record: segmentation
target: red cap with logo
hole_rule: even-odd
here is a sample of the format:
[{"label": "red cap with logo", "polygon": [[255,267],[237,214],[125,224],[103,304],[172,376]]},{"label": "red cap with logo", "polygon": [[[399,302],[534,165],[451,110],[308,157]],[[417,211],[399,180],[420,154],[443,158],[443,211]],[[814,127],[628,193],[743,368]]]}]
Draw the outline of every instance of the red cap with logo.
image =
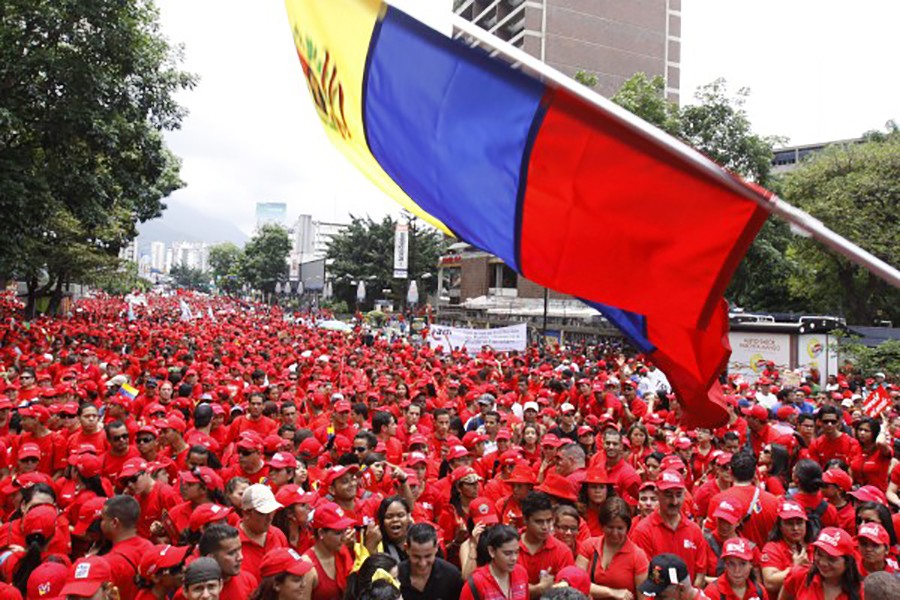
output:
[{"label": "red cap with logo", "polygon": [[469,504],[469,516],[475,524],[483,524],[488,525],[497,524],[499,520],[494,507],[490,500],[485,497],[477,497]]},{"label": "red cap with logo", "polygon": [[855,545],[851,535],[842,529],[834,527],[826,527],[820,532],[816,540],[812,545],[816,548],[821,549],[832,557],[851,556],[855,555]]},{"label": "red cap with logo", "polygon": [[753,561],[757,555],[757,550],[754,543],[744,538],[737,537],[726,540],[722,548],[721,558],[733,557],[749,561]]},{"label": "red cap with logo", "polygon": [[665,470],[660,475],[658,482],[658,489],[661,491],[672,489],[685,489],[685,484],[684,479],[678,471],[672,470]]}]

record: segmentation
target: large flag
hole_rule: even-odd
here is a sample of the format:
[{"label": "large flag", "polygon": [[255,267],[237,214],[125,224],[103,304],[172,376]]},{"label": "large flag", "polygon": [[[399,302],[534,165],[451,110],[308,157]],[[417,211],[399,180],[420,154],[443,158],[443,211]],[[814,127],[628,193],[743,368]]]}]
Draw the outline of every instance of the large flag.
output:
[{"label": "large flag", "polygon": [[313,101],[331,139],[353,163],[406,208],[433,225],[503,259],[505,263],[536,283],[579,298],[598,308],[667,374],[683,408],[686,425],[713,425],[725,420],[724,404],[717,380],[731,352],[727,341],[727,309],[722,295],[735,269],[767,216],[759,201],[770,197],[720,169],[699,167],[696,153],[674,140],[648,134],[617,114],[598,108],[562,88],[533,78],[501,61],[435,31],[401,11],[378,0],[286,0],[294,40]]}]

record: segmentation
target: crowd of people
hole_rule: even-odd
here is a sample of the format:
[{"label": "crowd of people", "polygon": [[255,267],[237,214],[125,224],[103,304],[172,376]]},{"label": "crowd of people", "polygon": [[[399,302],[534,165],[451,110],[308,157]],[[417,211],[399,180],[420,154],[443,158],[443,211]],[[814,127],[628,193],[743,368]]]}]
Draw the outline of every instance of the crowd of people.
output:
[{"label": "crowd of people", "polygon": [[[0,599],[189,600],[395,600],[602,599],[720,600],[854,600],[887,598],[898,591],[900,452],[900,389],[881,373],[859,374],[848,368],[822,382],[811,372],[792,386],[773,363],[761,365],[758,377],[724,376],[728,421],[716,429],[683,429],[678,401],[664,374],[642,356],[611,343],[496,353],[486,346],[474,354],[361,332],[343,333],[317,329],[314,319],[288,319],[278,308],[223,298],[151,295],[138,301],[102,296],[81,299],[66,318],[21,320],[18,302],[7,295],[0,302]],[[892,399],[884,412],[869,415],[864,401],[876,391]]]}]

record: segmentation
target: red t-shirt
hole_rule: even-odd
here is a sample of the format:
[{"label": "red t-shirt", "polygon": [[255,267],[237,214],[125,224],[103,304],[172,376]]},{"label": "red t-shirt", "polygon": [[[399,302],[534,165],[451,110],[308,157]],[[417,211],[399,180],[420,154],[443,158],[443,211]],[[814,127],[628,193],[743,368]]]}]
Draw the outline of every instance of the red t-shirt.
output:
[{"label": "red t-shirt", "polygon": [[528,577],[526,570],[519,563],[510,574],[509,583],[509,595],[504,594],[490,570],[490,565],[485,565],[476,569],[470,579],[463,584],[460,600],[475,600],[476,596],[472,592],[472,586],[477,590],[477,597],[481,600],[529,600]]},{"label": "red t-shirt", "polygon": [[635,577],[647,574],[649,563],[646,553],[627,538],[624,544],[616,553],[606,568],[602,567],[603,545],[603,536],[591,538],[579,546],[579,556],[587,559],[588,563],[587,571],[593,583],[615,589],[626,589],[636,596],[635,583]]},{"label": "red t-shirt", "polygon": [[888,482],[888,475],[892,458],[892,454],[889,450],[876,447],[872,450],[868,451],[861,449],[850,465],[854,482],[860,485],[872,485],[886,493]]},{"label": "red t-shirt", "polygon": [[518,560],[518,564],[524,567],[528,575],[528,583],[537,585],[540,581],[540,572],[544,571],[555,576],[564,567],[574,565],[574,560],[571,549],[551,534],[539,550],[532,554],[523,541],[520,541],[520,550]]},{"label": "red t-shirt", "polygon": [[[822,581],[819,575],[815,575],[808,584],[807,577],[810,568],[809,566],[793,567],[785,580],[783,587],[784,592],[796,600],[824,600],[824,593]],[[848,600],[847,594],[842,591],[834,600]],[[863,598],[863,590],[860,584],[859,597]]]},{"label": "red t-shirt", "polygon": [[778,499],[768,492],[760,489],[755,505],[751,506],[757,488],[751,485],[735,485],[711,498],[709,505],[716,508],[723,499],[732,499],[749,512],[750,516],[745,522],[742,528],[743,536],[761,548],[767,541],[769,534],[774,527],[778,517]]},{"label": "red t-shirt", "polygon": [[836,439],[829,439],[824,433],[814,440],[809,449],[810,458],[820,464],[823,468],[828,461],[834,458],[838,458],[844,461],[848,465],[853,463],[856,457],[860,452],[860,445],[856,439],[842,432]]},{"label": "red t-shirt", "polygon": [[699,526],[683,516],[674,530],[669,527],[662,519],[658,511],[654,511],[639,524],[633,531],[631,535],[632,541],[645,552],[646,556],[654,556],[664,553],[672,553],[678,555],[685,562],[692,581],[698,573],[707,573],[708,545]]},{"label": "red t-shirt", "polygon": [[280,529],[270,526],[265,538],[265,545],[261,546],[249,538],[245,533],[243,527],[239,526],[238,528],[242,545],[243,562],[241,568],[242,572],[245,571],[260,579],[260,568],[262,561],[266,554],[278,548],[284,547],[288,547],[288,542],[284,534]]},{"label": "red t-shirt", "polygon": [[125,462],[131,458],[141,456],[135,446],[129,446],[127,452],[121,456],[113,455],[110,450],[101,456],[101,473],[112,481],[115,481]]},{"label": "red t-shirt", "polygon": [[122,598],[133,598],[136,594],[137,590],[134,578],[143,557],[155,547],[149,540],[139,536],[136,536],[115,544],[110,552],[104,556],[110,564],[112,581],[118,588]]},{"label": "red t-shirt", "polygon": [[752,581],[748,580],[743,596],[738,597],[732,589],[728,581],[728,577],[724,575],[719,577],[704,589],[704,594],[710,598],[721,600],[768,600],[768,594],[764,586],[758,583],[754,585]]}]

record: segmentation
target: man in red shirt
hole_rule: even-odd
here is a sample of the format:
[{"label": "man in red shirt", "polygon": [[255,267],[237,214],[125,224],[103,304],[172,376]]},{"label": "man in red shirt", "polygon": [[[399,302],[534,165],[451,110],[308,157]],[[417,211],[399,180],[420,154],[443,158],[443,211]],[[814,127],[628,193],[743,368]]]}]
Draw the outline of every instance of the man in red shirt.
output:
[{"label": "man in red shirt", "polygon": [[[658,482],[659,498],[659,508],[640,522],[634,529],[632,535],[633,542],[656,561],[657,555],[667,553],[677,555],[685,564],[690,578],[697,585],[704,585],[707,569],[708,545],[699,526],[685,517],[682,513],[685,497],[685,484],[682,475],[673,469],[661,472]],[[653,568],[651,561],[651,573]]]},{"label": "man in red shirt", "polygon": [[118,587],[121,598],[134,598],[137,592],[134,579],[142,558],[154,548],[153,544],[148,540],[138,535],[136,530],[140,514],[140,506],[136,499],[130,496],[118,495],[107,500],[101,512],[100,528],[103,534],[113,545],[109,553],[104,556],[109,563],[112,575],[111,580]]},{"label": "man in red shirt", "polygon": [[275,512],[283,506],[276,500],[270,488],[264,484],[255,484],[248,487],[244,492],[242,500],[243,517],[238,526],[241,541],[243,560],[242,569],[260,579],[260,566],[266,554],[277,548],[289,546],[284,533],[279,529],[272,527],[272,520]]},{"label": "man in red shirt", "polygon": [[37,470],[54,478],[62,474],[65,464],[65,438],[59,433],[50,431],[46,425],[50,418],[50,412],[45,406],[35,404],[19,409],[23,433],[12,438],[12,455],[17,457],[19,446],[28,443],[36,444],[40,449],[41,455]]},{"label": "man in red shirt", "polygon": [[233,422],[229,431],[228,442],[233,441],[246,431],[252,431],[263,438],[268,435],[277,431],[278,427],[277,422],[270,418],[263,415],[264,399],[264,395],[260,392],[254,392],[249,395],[247,408],[248,414],[237,417]]},{"label": "man in red shirt", "polygon": [[106,433],[109,444],[109,450],[101,456],[102,468],[102,474],[111,480],[115,481],[118,477],[118,475],[125,463],[129,458],[139,457],[139,452],[135,446],[130,445],[130,435],[126,426],[122,421],[114,421],[106,425]]},{"label": "man in red shirt", "polygon": [[742,413],[746,418],[749,431],[749,440],[755,456],[759,456],[764,446],[775,441],[780,436],[779,432],[770,426],[768,421],[769,413],[765,407],[758,404],[742,409]]},{"label": "man in red shirt", "polygon": [[525,568],[528,574],[529,590],[530,597],[539,597],[553,584],[555,575],[563,568],[574,564],[574,558],[570,549],[552,534],[554,519],[553,505],[549,496],[542,492],[530,492],[521,503],[521,506],[525,527],[520,539],[520,548],[518,563]]},{"label": "man in red shirt", "polygon": [[[615,488],[617,495],[624,498],[631,506],[636,505],[641,479],[635,470],[624,458],[624,451],[621,433],[612,427],[604,429],[603,438],[604,452],[595,454],[590,466],[593,467],[599,464],[604,467]],[[600,462],[605,455],[605,463]]]},{"label": "man in red shirt", "polygon": [[119,483],[124,493],[132,496],[137,499],[141,507],[141,512],[137,527],[137,534],[151,540],[151,527],[154,522],[162,522],[164,511],[172,510],[181,500],[180,496],[170,485],[155,480],[152,476],[147,462],[142,457],[135,457],[126,461],[119,475]]},{"label": "man in red shirt", "polygon": [[742,535],[761,548],[767,542],[769,534],[774,527],[778,516],[778,498],[766,491],[761,489],[754,484],[754,478],[756,474],[756,457],[748,451],[742,451],[732,456],[730,463],[730,469],[734,481],[732,486],[711,498],[708,506],[718,506],[722,500],[729,499],[734,500],[736,504],[747,508],[747,514],[741,529]]},{"label": "man in red shirt", "polygon": [[809,449],[809,455],[811,459],[816,461],[824,469],[827,462],[832,459],[837,458],[849,465],[854,461],[861,452],[860,444],[855,438],[843,432],[839,429],[842,413],[841,409],[835,406],[824,406],[819,411],[817,417],[823,433],[813,441]]},{"label": "man in red shirt", "polygon": [[254,432],[246,432],[239,437],[237,443],[238,465],[224,471],[222,479],[226,482],[234,477],[243,477],[252,483],[264,483],[268,475],[269,469],[265,464],[262,457],[263,441]]},{"label": "man in red shirt", "polygon": [[256,577],[242,569],[243,558],[240,534],[237,529],[225,523],[215,523],[206,528],[198,545],[198,549],[201,556],[209,556],[216,560],[221,569],[224,582],[218,600],[247,600],[258,585],[258,581]]}]

